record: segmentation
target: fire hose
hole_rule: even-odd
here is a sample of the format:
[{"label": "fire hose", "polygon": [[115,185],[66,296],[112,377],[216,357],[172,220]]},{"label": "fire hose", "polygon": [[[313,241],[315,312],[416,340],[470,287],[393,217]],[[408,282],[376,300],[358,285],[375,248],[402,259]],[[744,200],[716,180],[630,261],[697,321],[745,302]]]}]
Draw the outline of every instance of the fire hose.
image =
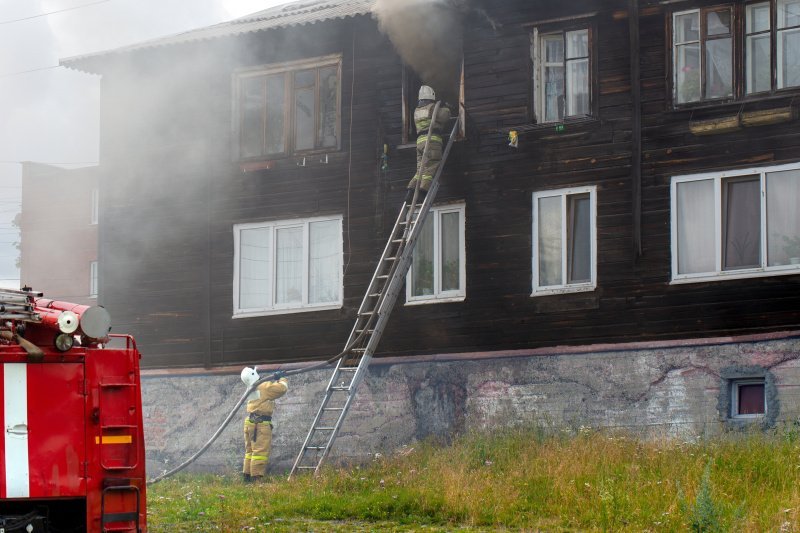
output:
[{"label": "fire hose", "polygon": [[206,443],[193,455],[185,461],[171,470],[163,473],[148,481],[146,485],[152,485],[179,472],[187,467],[199,457],[213,444],[236,415],[240,407],[251,393],[255,391],[258,385],[267,381],[272,381],[279,374],[286,376],[296,375],[312,371],[329,365],[344,357],[354,345],[358,343],[363,337],[366,332],[361,332],[343,351],[327,360],[316,363],[301,369],[285,371],[277,371],[270,373],[267,377],[262,377],[248,387],[219,427],[212,435]]}]

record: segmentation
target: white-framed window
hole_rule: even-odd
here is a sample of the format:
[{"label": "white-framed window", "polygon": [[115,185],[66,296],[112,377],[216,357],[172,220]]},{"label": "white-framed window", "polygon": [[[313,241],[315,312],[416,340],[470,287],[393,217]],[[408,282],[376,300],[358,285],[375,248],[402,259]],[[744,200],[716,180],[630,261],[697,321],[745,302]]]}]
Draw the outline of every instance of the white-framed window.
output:
[{"label": "white-framed window", "polygon": [[767,411],[767,407],[765,395],[765,380],[762,378],[758,379],[744,379],[731,381],[731,418],[755,418],[764,416]]},{"label": "white-framed window", "polygon": [[567,118],[585,117],[591,115],[592,64],[591,57],[591,28],[585,27],[569,30],[551,31],[541,28],[535,28],[531,35],[534,78],[534,100],[535,118],[538,123],[560,122]]},{"label": "white-framed window", "polygon": [[95,299],[98,295],[98,262],[93,260],[90,264],[89,296]]},{"label": "white-framed window", "polygon": [[800,164],[786,165],[673,177],[671,187],[672,281],[676,283],[800,273]]},{"label": "white-framed window", "polygon": [[466,293],[465,224],[465,205],[461,203],[431,207],[414,249],[412,264],[407,275],[406,286],[406,304],[426,303],[464,300]]},{"label": "white-framed window", "polygon": [[340,141],[341,55],[330,56],[237,71],[234,75],[234,138],[239,159],[251,159],[265,157],[277,157],[308,152],[338,149]]},{"label": "white-framed window", "polygon": [[596,186],[572,188],[537,192],[533,193],[533,262],[532,266],[533,276],[533,296],[574,292],[590,291],[596,289],[596,232]]},{"label": "white-framed window", "polygon": [[239,224],[234,226],[234,273],[233,294],[234,318],[340,308],[343,300],[343,265],[342,216],[332,216],[256,223]]},{"label": "white-framed window", "polygon": [[93,188],[91,192],[91,213],[90,224],[94,225],[98,224],[99,216],[99,191],[97,188]]}]

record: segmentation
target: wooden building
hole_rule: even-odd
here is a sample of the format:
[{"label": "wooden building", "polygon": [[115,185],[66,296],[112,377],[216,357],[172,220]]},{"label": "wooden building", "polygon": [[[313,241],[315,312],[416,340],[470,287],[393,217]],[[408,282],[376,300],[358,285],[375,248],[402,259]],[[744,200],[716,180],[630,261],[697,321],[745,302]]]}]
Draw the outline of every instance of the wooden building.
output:
[{"label": "wooden building", "polygon": [[[795,330],[800,322],[800,138],[796,116],[800,87],[800,3],[796,0],[745,2],[609,0],[483,2],[463,17],[462,99],[466,112],[465,131],[446,164],[430,227],[377,355],[488,352],[562,345],[605,344]],[[407,117],[416,100],[414,77],[370,13],[371,0],[296,2],[224,24],[100,54],[65,59],[65,66],[102,75],[99,301],[111,311],[117,331],[135,334],[149,367],[206,367],[253,362],[303,361],[328,358],[342,348],[415,166],[414,136]],[[518,145],[510,146],[509,133],[517,132]]]}]

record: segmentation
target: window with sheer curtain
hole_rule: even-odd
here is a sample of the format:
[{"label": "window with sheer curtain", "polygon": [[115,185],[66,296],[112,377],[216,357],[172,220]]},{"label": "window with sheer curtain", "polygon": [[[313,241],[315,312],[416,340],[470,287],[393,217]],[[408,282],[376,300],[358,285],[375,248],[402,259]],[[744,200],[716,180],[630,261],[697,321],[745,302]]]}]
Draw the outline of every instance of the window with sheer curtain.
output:
[{"label": "window with sheer curtain", "polygon": [[331,217],[236,225],[234,229],[235,252],[234,293],[234,315],[247,316],[323,308],[336,308],[342,305],[342,217]]},{"label": "window with sheer curtain", "polygon": [[673,281],[702,281],[723,277],[742,277],[793,273],[800,269],[800,215],[797,208],[800,203],[800,165],[786,165],[742,171],[677,177],[672,179],[672,223]]},{"label": "window with sheer curtain", "polygon": [[591,78],[592,74],[591,57],[591,29],[586,27],[554,31],[545,27],[534,29],[531,37],[534,68],[534,106],[537,123],[560,122],[569,118],[585,117],[591,115]]},{"label": "window with sheer curtain", "polygon": [[[775,92],[800,87],[800,0],[768,0],[760,2],[735,3],[675,12],[672,16],[673,100],[675,104],[688,104],[701,101],[728,100]],[[737,59],[741,52],[743,62]]]},{"label": "window with sheer curtain", "polygon": [[465,207],[463,203],[454,205],[434,206],[428,214],[414,250],[412,264],[407,277],[407,303],[419,303],[441,301],[463,300],[465,296]]},{"label": "window with sheer curtain", "polygon": [[533,194],[533,296],[539,295],[593,290],[596,286],[596,186],[537,192]]}]

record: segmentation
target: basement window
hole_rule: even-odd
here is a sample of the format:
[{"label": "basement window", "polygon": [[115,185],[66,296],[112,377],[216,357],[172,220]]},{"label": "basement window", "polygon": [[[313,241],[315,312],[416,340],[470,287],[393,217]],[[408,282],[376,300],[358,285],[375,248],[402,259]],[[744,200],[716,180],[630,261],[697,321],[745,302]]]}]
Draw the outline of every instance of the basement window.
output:
[{"label": "basement window", "polygon": [[584,118],[592,115],[593,97],[592,93],[593,79],[593,67],[592,52],[593,32],[590,26],[556,29],[546,26],[534,28],[531,37],[531,49],[533,64],[533,103],[535,119],[538,123],[548,123],[561,122],[567,119]]},{"label": "basement window", "polygon": [[316,151],[337,150],[340,144],[340,100],[341,56],[338,55],[239,71],[234,74],[234,152],[242,160],[279,157]]},{"label": "basement window", "polygon": [[800,269],[800,214],[796,208],[800,203],[800,164],[787,165],[677,177],[672,178],[672,257],[673,283],[790,274],[797,274]]},{"label": "basement window", "polygon": [[407,304],[418,303],[431,303],[449,301],[462,301],[465,297],[465,204],[433,206],[426,219],[414,250],[412,264],[407,277],[406,285],[407,291],[406,296]]},{"label": "basement window", "polygon": [[234,226],[234,318],[338,308],[342,306],[343,253],[342,236],[342,216],[242,224]]},{"label": "basement window", "polygon": [[731,382],[731,418],[751,418],[766,415],[765,384],[764,379],[748,379],[746,380],[737,380]]},{"label": "basement window", "polygon": [[533,296],[590,291],[596,289],[596,186],[537,192],[533,194]]}]

